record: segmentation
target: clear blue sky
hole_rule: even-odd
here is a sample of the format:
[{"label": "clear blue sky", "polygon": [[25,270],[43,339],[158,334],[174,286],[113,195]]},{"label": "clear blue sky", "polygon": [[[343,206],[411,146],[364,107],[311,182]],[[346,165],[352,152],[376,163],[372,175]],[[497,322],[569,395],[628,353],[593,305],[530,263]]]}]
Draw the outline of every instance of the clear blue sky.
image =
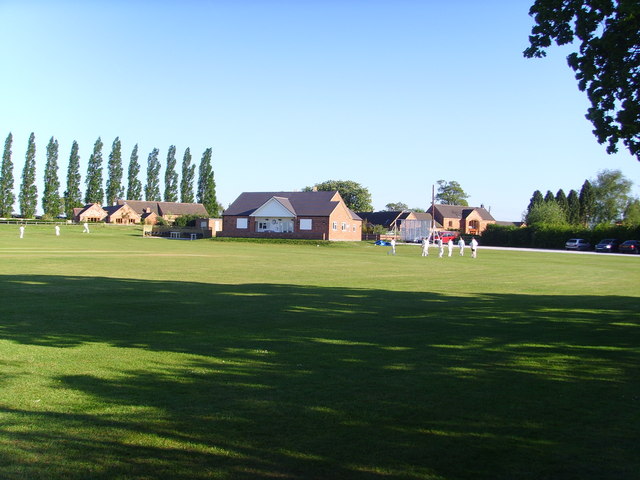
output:
[{"label": "clear blue sky", "polygon": [[13,158],[17,194],[29,133],[36,132],[39,196],[47,142],[53,135],[60,144],[59,174],[63,192],[71,142],[79,142],[83,183],[87,162],[97,138],[102,137],[105,167],[114,138],[121,137],[125,172],[133,146],[138,142],[144,185],[147,155],[157,146],[164,169],[168,147],[175,144],[179,163],[187,146],[198,163],[205,148],[212,147],[218,199],[225,207],[244,191],[292,191],[330,179],[355,181],[370,189],[375,210],[393,201],[424,208],[430,203],[431,187],[440,179],[460,182],[472,205],[484,204],[498,220],[519,220],[534,190],[578,189],[602,169],[619,169],[637,185],[640,165],[625,149],[612,156],[595,140],[590,123],[584,118],[588,104],[565,60],[568,50],[553,48],[546,59],[528,60],[522,57],[532,23],[528,10],[533,0],[390,0],[52,1],[0,0],[0,139],[14,133]]}]

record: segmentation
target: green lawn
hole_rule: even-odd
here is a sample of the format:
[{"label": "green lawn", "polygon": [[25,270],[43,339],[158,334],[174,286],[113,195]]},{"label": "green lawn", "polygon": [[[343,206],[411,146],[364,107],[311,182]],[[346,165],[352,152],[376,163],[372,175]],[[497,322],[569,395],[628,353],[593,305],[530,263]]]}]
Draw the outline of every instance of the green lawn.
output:
[{"label": "green lawn", "polygon": [[480,250],[477,260],[466,257],[421,257],[419,245],[399,246],[396,257],[371,244],[291,245],[202,240],[188,241],[142,238],[139,229],[95,226],[88,236],[77,226],[64,226],[58,238],[51,227],[27,225],[25,238],[19,240],[17,226],[0,225],[0,479],[241,479],[248,478],[316,479],[636,479],[640,468],[640,294],[640,257]]}]

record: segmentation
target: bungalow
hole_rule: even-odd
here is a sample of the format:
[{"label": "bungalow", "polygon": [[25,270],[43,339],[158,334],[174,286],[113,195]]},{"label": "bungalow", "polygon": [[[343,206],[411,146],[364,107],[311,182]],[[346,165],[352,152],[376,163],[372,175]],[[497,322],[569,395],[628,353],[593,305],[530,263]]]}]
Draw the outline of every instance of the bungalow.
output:
[{"label": "bungalow", "polygon": [[492,216],[484,207],[475,207],[452,205],[445,205],[437,204],[428,208],[428,213],[432,213],[434,220],[447,230],[458,230],[461,234],[476,235],[480,235],[486,229],[488,224],[495,224],[496,220]]},{"label": "bungalow", "polygon": [[311,191],[309,192],[244,192],[223,212],[223,227],[217,236],[226,237],[274,238],[309,239],[340,241],[361,241],[362,220],[352,211],[347,206],[338,191]]}]

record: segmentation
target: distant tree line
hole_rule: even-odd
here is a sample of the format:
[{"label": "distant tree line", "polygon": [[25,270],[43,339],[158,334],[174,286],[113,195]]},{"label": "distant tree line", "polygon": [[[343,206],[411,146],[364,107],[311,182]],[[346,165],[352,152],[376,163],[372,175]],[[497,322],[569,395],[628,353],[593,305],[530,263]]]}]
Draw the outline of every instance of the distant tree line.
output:
[{"label": "distant tree line", "polygon": [[[75,139],[72,145],[68,163],[65,190],[60,194],[61,187],[58,172],[58,141],[52,136],[46,148],[46,160],[44,172],[44,185],[41,201],[44,217],[55,218],[63,214],[72,219],[74,209],[89,203],[98,203],[102,205],[114,205],[117,200],[125,198],[129,200],[143,200],[150,201],[159,201],[192,203],[196,201],[203,204],[211,216],[218,216],[222,211],[216,197],[216,186],[212,164],[212,148],[206,148],[199,163],[197,183],[195,175],[196,165],[192,163],[192,157],[189,147],[185,150],[182,160],[180,183],[177,171],[176,146],[170,145],[165,165],[164,190],[161,195],[160,178],[161,164],[158,158],[160,152],[156,147],[150,152],[147,160],[146,181],[144,188],[140,179],[140,167],[137,143],[133,148],[129,160],[125,186],[121,142],[118,136],[113,142],[106,167],[106,190],[103,186],[103,143],[100,137],[96,140],[87,165],[84,196],[81,191],[81,181],[79,148]],[[14,194],[14,165],[12,161],[13,136],[10,132],[5,141],[0,172],[0,217],[11,217],[16,199],[19,205],[19,216],[23,218],[34,218],[37,209],[38,191],[36,184],[36,145],[34,132],[29,137],[18,195]]]},{"label": "distant tree line", "polygon": [[524,216],[525,224],[532,226],[574,226],[591,227],[598,225],[620,224],[625,225],[640,225],[640,200],[630,195],[633,182],[628,179],[618,170],[604,170],[599,172],[594,180],[585,180],[579,192],[572,189],[567,195],[562,188],[554,195],[550,190],[544,195],[537,189],[532,196]]}]

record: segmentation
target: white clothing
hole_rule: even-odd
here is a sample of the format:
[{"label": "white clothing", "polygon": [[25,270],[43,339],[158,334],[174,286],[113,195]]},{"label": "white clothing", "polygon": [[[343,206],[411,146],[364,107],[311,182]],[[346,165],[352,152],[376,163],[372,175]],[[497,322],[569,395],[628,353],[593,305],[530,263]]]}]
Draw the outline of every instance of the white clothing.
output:
[{"label": "white clothing", "polygon": [[465,242],[463,238],[461,236],[458,242],[460,256],[463,256],[464,254]]},{"label": "white clothing", "polygon": [[57,224],[55,227],[55,232],[56,236],[60,236],[60,228]]},{"label": "white clothing", "polygon": [[395,239],[392,239],[390,242],[391,246],[391,250],[387,253],[390,254],[395,255],[396,253],[395,246],[396,244]]},{"label": "white clothing", "polygon": [[452,240],[450,238],[447,243],[448,251],[448,256],[450,257],[452,256],[453,244]]},{"label": "white clothing", "polygon": [[422,256],[428,256],[428,241],[427,239],[423,239],[422,242]]},{"label": "white clothing", "polygon": [[477,252],[478,243],[476,239],[474,238],[472,238],[471,242],[472,258],[476,258]]},{"label": "white clothing", "polygon": [[84,223],[83,226],[84,228],[82,233],[90,233],[88,224],[86,223]]},{"label": "white clothing", "polygon": [[439,252],[439,258],[442,258],[444,253],[444,249],[442,239],[439,238],[437,242],[438,242]]},{"label": "white clothing", "polygon": [[24,226],[20,226],[19,228],[20,234],[20,238],[22,239],[24,235],[25,226],[24,228]]}]

